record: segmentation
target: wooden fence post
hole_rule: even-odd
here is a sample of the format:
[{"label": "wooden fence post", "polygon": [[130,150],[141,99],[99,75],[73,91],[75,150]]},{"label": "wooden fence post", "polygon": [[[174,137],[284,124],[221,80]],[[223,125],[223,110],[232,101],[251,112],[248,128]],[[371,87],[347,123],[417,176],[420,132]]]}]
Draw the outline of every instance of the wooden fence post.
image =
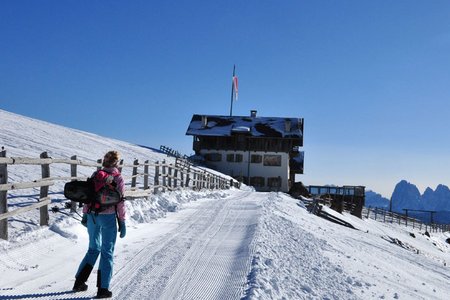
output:
[{"label": "wooden fence post", "polygon": [[[0,214],[6,213],[8,212],[7,199],[7,191],[0,191]],[[4,218],[6,219],[0,220],[0,238],[6,240],[8,240],[8,218]],[[7,165],[8,164],[0,164],[0,184],[6,184],[8,180]],[[6,157],[6,151],[2,146],[2,150],[0,152],[0,157]]]},{"label": "wooden fence post", "polygon": [[[74,160],[75,162],[71,164],[70,163],[71,171],[71,177],[77,177],[77,164],[76,159],[77,161],[77,156],[75,155],[71,157],[71,160]],[[76,212],[77,208],[77,202],[73,201],[71,201],[70,204],[70,211],[72,212]],[[74,179],[70,180],[72,181],[76,180]]]},{"label": "wooden fence post", "polygon": [[196,186],[197,190],[200,190],[201,188],[201,174],[199,170],[197,173],[196,171]]},{"label": "wooden fence post", "polygon": [[214,175],[210,174],[208,174],[209,180],[208,179],[209,183],[209,189],[214,189]]},{"label": "wooden fence post", "polygon": [[166,170],[166,162],[164,159],[162,162],[162,176],[163,176],[162,180],[162,184],[163,188],[162,191],[165,192],[165,188],[167,187],[166,180],[166,175],[167,177]]},{"label": "wooden fence post", "polygon": [[212,181],[212,177],[213,177],[212,175],[208,173],[207,175],[208,181],[208,189],[212,189],[213,182]]},{"label": "wooden fence post", "polygon": [[189,188],[190,180],[190,165],[189,165],[187,170],[186,177],[185,187]]},{"label": "wooden fence post", "polygon": [[137,177],[137,169],[139,164],[138,159],[135,159],[133,163],[134,166],[132,171],[132,175],[131,188],[132,188],[136,187]]},{"label": "wooden fence post", "polygon": [[170,191],[172,188],[172,166],[170,163],[168,166],[168,185]]},{"label": "wooden fence post", "polygon": [[194,171],[194,187],[197,191],[199,189],[199,185],[198,184],[200,174],[196,171]]},{"label": "wooden fence post", "polygon": [[157,194],[159,186],[159,178],[160,174],[159,171],[160,173],[159,166],[159,162],[158,160],[155,164],[155,168],[154,183],[154,194]]},{"label": "wooden fence post", "polygon": [[176,166],[174,168],[174,188],[177,188],[178,182],[177,178],[178,176],[178,170]]},{"label": "wooden fence post", "polygon": [[204,170],[202,178],[203,182],[202,188],[206,189],[208,186],[208,178],[206,174],[206,170],[205,172]]},{"label": "wooden fence post", "polygon": [[149,185],[148,183],[149,173],[148,175],[149,171],[149,160],[146,160],[144,163],[144,190],[147,190]]},{"label": "wooden fence post", "polygon": [[185,187],[184,182],[184,174],[183,170],[180,170],[180,184],[181,188],[184,188]]},{"label": "wooden fence post", "polygon": [[[48,225],[49,217],[48,209],[48,205],[47,205],[40,207],[40,224],[41,226]],[[48,164],[43,164],[41,165],[42,177],[43,179],[46,178],[50,177],[50,165]],[[40,187],[40,199],[47,197],[49,188],[48,186],[44,186]],[[40,156],[41,159],[49,158],[47,152],[43,152]]]},{"label": "wooden fence post", "polygon": [[206,175],[208,176],[208,187],[209,189],[213,189],[213,176],[210,174]]},{"label": "wooden fence post", "polygon": [[207,188],[207,175],[205,170],[202,177],[203,181],[202,189],[203,188]]}]

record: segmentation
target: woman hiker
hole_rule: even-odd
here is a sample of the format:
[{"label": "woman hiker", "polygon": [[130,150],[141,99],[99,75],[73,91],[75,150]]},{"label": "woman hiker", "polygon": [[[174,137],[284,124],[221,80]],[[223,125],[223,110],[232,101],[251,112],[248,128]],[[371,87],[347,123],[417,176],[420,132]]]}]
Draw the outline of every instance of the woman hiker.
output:
[{"label": "woman hiker", "polygon": [[114,248],[118,230],[122,239],[126,234],[125,217],[125,207],[123,199],[124,187],[124,180],[117,167],[119,160],[119,153],[116,151],[109,151],[104,157],[101,171],[96,171],[92,176],[97,194],[101,188],[107,184],[110,188],[114,188],[120,196],[120,202],[102,209],[94,208],[98,204],[85,204],[83,207],[83,215],[81,223],[88,228],[89,240],[89,247],[85,256],[81,262],[75,277],[77,278],[73,287],[73,292],[86,291],[88,287],[86,283],[100,253],[99,269],[97,275],[97,288],[98,286],[97,298],[108,298],[112,297],[112,293],[109,289],[113,268],[113,258]]}]

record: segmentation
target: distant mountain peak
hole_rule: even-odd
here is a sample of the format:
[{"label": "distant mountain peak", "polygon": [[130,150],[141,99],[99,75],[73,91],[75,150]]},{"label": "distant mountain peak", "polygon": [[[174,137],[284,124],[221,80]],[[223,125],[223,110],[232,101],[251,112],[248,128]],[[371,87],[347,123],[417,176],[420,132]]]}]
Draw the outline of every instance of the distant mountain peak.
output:
[{"label": "distant mountain peak", "polygon": [[440,192],[444,192],[445,193],[450,192],[450,190],[448,186],[441,184],[439,184],[436,189],[435,192],[440,193]]},{"label": "distant mountain peak", "polygon": [[401,180],[395,187],[392,197],[392,206],[393,210],[400,212],[404,209],[431,210],[442,211],[446,211],[450,210],[450,190],[448,186],[441,184],[438,185],[434,191],[431,187],[427,187],[422,196],[417,187],[405,180]]},{"label": "distant mountain peak", "polygon": [[413,184],[412,184],[405,180],[401,180],[395,187],[391,198],[392,204],[392,210],[401,212],[404,208],[413,209],[420,209],[420,203],[421,195],[417,187]]}]

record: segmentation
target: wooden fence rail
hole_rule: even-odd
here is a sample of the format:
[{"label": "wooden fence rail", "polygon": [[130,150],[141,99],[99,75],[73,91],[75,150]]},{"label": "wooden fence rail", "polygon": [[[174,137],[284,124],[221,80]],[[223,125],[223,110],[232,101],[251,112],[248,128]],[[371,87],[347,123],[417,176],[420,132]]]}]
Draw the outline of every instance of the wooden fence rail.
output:
[{"label": "wooden fence rail", "polygon": [[[6,157],[6,150],[2,148],[0,155],[0,238],[8,240],[8,218],[35,209],[40,208],[40,226],[48,225],[49,217],[48,205],[52,202],[48,194],[49,188],[57,182],[64,182],[72,180],[86,180],[87,176],[78,176],[78,166],[100,169],[102,162],[101,158],[95,162],[83,161],[74,156],[69,159],[63,158],[50,158],[46,152],[41,153],[40,158],[14,157]],[[176,164],[171,164],[164,161],[151,162],[147,160],[141,163],[136,159],[132,164],[125,163],[121,160],[118,167],[120,171],[131,168],[131,175],[129,179],[124,175],[126,189],[124,194],[125,200],[132,200],[138,198],[147,198],[152,194],[186,188],[197,190],[204,189],[226,189],[232,187],[240,188],[240,183],[232,179],[228,179],[203,169],[190,163],[183,162],[177,157]],[[40,188],[38,203],[8,211],[8,191],[32,188]],[[30,182],[8,182],[8,165],[41,165],[40,179]],[[70,164],[70,176],[51,176],[51,167],[55,164]],[[77,202],[71,202],[71,212],[77,212]],[[150,168],[154,169],[154,174],[150,173]]]},{"label": "wooden fence rail", "polygon": [[364,207],[363,211],[363,215],[367,218],[371,218],[375,220],[378,220],[383,222],[394,223],[401,225],[409,226],[413,228],[418,228],[419,230],[423,230],[431,232],[441,232],[450,231],[450,224],[437,224],[433,223],[429,224],[423,222],[417,219],[383,209],[377,208],[370,208]]}]

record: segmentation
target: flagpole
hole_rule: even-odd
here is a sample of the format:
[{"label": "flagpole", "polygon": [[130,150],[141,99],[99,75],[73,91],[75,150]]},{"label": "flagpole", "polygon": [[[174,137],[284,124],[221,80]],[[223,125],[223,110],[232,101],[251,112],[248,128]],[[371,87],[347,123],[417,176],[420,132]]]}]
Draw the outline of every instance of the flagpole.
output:
[{"label": "flagpole", "polygon": [[231,97],[230,114],[230,118],[232,115],[233,104],[234,90],[234,84],[235,68],[235,64],[233,67],[232,87],[231,92]]}]

